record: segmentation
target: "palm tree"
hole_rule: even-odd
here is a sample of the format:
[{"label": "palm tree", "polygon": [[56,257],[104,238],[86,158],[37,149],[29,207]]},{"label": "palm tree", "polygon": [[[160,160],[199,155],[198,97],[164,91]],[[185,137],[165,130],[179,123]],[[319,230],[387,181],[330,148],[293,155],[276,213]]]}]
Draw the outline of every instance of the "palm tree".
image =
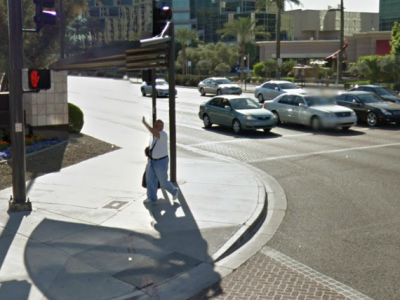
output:
[{"label": "palm tree", "polygon": [[175,39],[182,47],[182,75],[183,75],[187,74],[187,66],[186,49],[193,41],[197,41],[197,35],[195,30],[193,30],[186,28],[180,28],[175,31]]},{"label": "palm tree", "polygon": [[265,33],[265,28],[262,26],[257,26],[255,21],[245,17],[240,17],[224,24],[224,28],[217,31],[217,33],[222,34],[222,38],[229,36],[236,36],[237,40],[240,45],[241,57],[241,72],[240,76],[243,81],[244,78],[244,59],[246,55],[246,43],[253,42],[256,35],[270,35],[267,33]]},{"label": "palm tree", "polygon": [[[300,5],[302,3],[298,0],[257,0],[257,5],[258,9],[262,8],[266,8],[268,6],[272,4],[276,5],[277,9],[277,13],[276,32],[276,61],[278,62],[280,58],[281,46],[280,44],[281,40],[281,22],[282,14],[284,11],[285,6],[285,2],[292,4]],[[279,68],[277,63],[277,69],[276,76],[278,80],[279,78]]]},{"label": "palm tree", "polygon": [[90,46],[91,42],[91,36],[87,24],[87,20],[81,16],[79,16],[71,22],[67,28],[69,39],[69,45],[70,51],[74,54],[80,53],[86,50]]}]

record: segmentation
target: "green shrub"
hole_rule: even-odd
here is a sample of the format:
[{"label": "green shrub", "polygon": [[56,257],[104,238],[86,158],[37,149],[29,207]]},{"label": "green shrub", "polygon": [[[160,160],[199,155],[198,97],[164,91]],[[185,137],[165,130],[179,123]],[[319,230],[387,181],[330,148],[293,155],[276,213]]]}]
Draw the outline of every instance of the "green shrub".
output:
[{"label": "green shrub", "polygon": [[84,124],[84,115],[80,108],[75,105],[71,103],[68,103],[69,121],[69,132],[72,133],[80,133],[81,130]]}]

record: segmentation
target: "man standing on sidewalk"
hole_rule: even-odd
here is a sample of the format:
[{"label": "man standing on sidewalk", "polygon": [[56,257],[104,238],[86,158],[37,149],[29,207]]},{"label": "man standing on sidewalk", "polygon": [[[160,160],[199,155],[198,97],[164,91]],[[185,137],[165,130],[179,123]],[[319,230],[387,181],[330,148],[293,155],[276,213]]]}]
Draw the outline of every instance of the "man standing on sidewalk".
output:
[{"label": "man standing on sidewalk", "polygon": [[175,187],[168,179],[168,167],[169,163],[168,150],[168,136],[164,130],[164,124],[162,120],[157,120],[153,129],[146,121],[144,116],[142,121],[145,126],[152,134],[152,139],[149,147],[150,149],[150,153],[148,163],[146,169],[147,198],[144,202],[147,203],[157,204],[158,200],[157,196],[158,182],[160,182],[160,186],[165,189],[173,196],[173,200],[177,200],[179,193],[179,188]]}]

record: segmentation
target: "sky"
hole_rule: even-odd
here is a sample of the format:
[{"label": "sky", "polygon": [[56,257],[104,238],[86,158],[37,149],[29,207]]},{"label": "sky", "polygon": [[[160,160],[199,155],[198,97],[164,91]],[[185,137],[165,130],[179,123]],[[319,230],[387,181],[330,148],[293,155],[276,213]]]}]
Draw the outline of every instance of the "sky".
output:
[{"label": "sky", "polygon": [[[344,0],[344,6],[346,11],[369,12],[379,12],[379,0]],[[292,8],[288,3],[286,6],[286,10],[297,9],[301,8],[302,9],[316,9],[320,10],[323,9],[327,9],[328,5],[335,7],[340,3],[340,0],[300,0],[303,6],[297,6],[292,3]]]}]

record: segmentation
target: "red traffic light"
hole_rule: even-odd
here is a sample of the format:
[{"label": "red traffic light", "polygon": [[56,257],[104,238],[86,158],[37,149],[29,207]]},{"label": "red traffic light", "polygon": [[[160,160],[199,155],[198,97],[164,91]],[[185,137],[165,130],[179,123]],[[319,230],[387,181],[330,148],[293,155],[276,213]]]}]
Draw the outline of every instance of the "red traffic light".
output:
[{"label": "red traffic light", "polygon": [[50,70],[42,69],[29,69],[28,72],[28,85],[30,89],[35,90],[47,90],[51,88],[51,79]]}]

